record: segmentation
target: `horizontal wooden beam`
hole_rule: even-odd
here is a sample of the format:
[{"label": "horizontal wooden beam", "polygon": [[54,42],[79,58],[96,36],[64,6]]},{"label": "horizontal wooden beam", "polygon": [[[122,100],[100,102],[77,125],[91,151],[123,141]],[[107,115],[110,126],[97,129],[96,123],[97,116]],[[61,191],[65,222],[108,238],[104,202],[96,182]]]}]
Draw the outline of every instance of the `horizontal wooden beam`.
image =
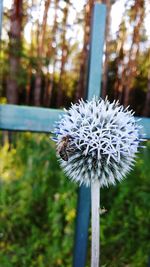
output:
[{"label": "horizontal wooden beam", "polygon": [[42,132],[48,133],[54,128],[54,124],[56,120],[57,122],[59,118],[59,115],[63,113],[63,110],[34,107],[25,106],[11,105],[7,104],[5,105],[0,105],[0,129],[4,130],[21,131]]},{"label": "horizontal wooden beam", "polygon": [[140,119],[140,121],[137,121],[138,124],[144,127],[143,128],[141,131],[142,134],[145,134],[145,138],[148,139],[150,139],[150,118],[142,117],[136,117],[136,119]]},{"label": "horizontal wooden beam", "polygon": [[[59,109],[52,109],[35,107],[23,106],[4,104],[5,105],[0,105],[0,129],[3,130],[21,131],[42,132],[48,133],[53,129],[54,125],[55,122],[59,120],[59,115],[62,115],[64,111]],[[150,118],[148,118],[142,117],[140,121],[137,123],[143,126],[143,128],[142,132],[146,134],[145,138],[150,139]]]}]

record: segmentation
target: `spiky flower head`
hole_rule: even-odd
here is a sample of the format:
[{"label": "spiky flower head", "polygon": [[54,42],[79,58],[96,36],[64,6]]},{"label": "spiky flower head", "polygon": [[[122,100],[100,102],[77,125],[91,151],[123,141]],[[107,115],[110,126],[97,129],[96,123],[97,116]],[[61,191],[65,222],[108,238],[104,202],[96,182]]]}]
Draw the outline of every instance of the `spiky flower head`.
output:
[{"label": "spiky flower head", "polygon": [[115,101],[111,104],[106,98],[105,100],[93,98],[91,101],[86,101],[81,100],[76,104],[72,104],[70,109],[65,111],[60,120],[56,125],[54,132],[56,136],[57,150],[60,163],[68,177],[72,180],[88,186],[98,178],[101,187],[116,183],[116,181],[121,181],[124,177],[133,167],[137,150],[140,142],[139,134],[140,126],[137,125],[132,111],[119,105],[119,103]]}]

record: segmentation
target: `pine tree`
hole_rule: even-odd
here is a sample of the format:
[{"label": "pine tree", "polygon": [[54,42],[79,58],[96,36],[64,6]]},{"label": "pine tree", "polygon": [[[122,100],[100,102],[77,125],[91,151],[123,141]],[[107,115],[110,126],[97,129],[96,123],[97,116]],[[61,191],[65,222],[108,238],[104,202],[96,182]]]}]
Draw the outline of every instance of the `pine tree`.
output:
[{"label": "pine tree", "polygon": [[128,63],[126,64],[125,73],[126,78],[125,81],[124,100],[123,102],[125,107],[129,105],[131,90],[132,89],[134,80],[137,74],[137,59],[139,52],[139,47],[141,39],[141,30],[143,26],[144,16],[145,15],[144,0],[136,0],[132,6],[131,5],[130,14],[130,23],[133,23],[133,30],[131,46],[130,48],[129,55]]},{"label": "pine tree", "polygon": [[87,72],[88,63],[89,49],[90,40],[91,28],[91,22],[93,11],[94,4],[94,0],[88,0],[85,6],[84,13],[84,35],[83,48],[80,57],[80,71],[78,83],[76,91],[76,100],[85,97],[86,91]]},{"label": "pine tree", "polygon": [[63,11],[63,19],[62,24],[61,45],[61,49],[60,72],[58,85],[57,100],[57,105],[58,107],[62,105],[63,101],[63,90],[64,90],[63,86],[63,82],[65,74],[65,66],[68,59],[68,44],[66,40],[67,25],[68,21],[67,22],[68,16],[70,1],[68,0],[66,3],[65,7]]},{"label": "pine tree", "polygon": [[48,12],[51,1],[52,0],[48,0],[46,1],[45,2],[45,6],[44,10],[43,19],[41,27],[40,26],[39,22],[38,21],[37,30],[37,45],[38,43],[37,50],[37,55],[38,59],[37,64],[37,70],[35,80],[34,97],[34,103],[36,106],[40,106],[41,104],[41,97],[42,79],[42,68],[43,64],[42,59],[44,57],[45,53],[44,49],[44,45],[46,30],[47,22]]},{"label": "pine tree", "polygon": [[7,79],[7,86],[6,91],[7,99],[8,103],[16,104],[18,103],[19,89],[18,79],[20,66],[21,43],[22,33],[22,29],[23,9],[23,1],[21,0],[14,0],[13,3],[10,16],[10,22],[9,41],[9,60],[8,58],[9,64],[9,73]]}]

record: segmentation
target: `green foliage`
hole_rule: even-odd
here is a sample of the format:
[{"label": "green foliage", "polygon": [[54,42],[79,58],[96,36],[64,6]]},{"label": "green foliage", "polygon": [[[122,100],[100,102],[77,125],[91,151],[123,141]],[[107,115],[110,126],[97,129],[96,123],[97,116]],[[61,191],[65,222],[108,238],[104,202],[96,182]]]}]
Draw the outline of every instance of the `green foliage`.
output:
[{"label": "green foliage", "polygon": [[[74,232],[75,217],[76,213],[77,186],[67,180],[60,168],[55,155],[55,148],[47,135],[26,133],[18,135],[15,147],[9,150],[7,144],[1,148],[0,157],[1,164],[0,168],[1,186],[0,209],[1,207],[0,220],[0,262],[2,267],[71,267],[72,263]],[[107,209],[107,213],[101,216],[101,249],[102,265],[106,267],[141,267],[146,266],[148,259],[150,249],[150,245],[149,241],[150,237],[149,231],[150,211],[150,196],[149,192],[150,182],[150,167],[149,163],[150,153],[150,143],[147,143],[147,148],[139,154],[136,166],[134,170],[122,183],[108,189],[101,189],[101,206]],[[89,262],[90,258],[90,242],[89,245],[89,259],[86,267],[90,266]]]},{"label": "green foliage", "polygon": [[49,136],[37,135],[32,135],[28,133],[20,136],[17,146],[9,151],[7,144],[2,148],[0,156],[1,164],[1,190],[0,207],[1,207],[0,230],[1,234],[0,239],[0,258],[1,266],[6,267],[13,267],[28,266],[32,267],[65,266],[71,266],[72,260],[72,255],[74,231],[74,224],[76,201],[76,186],[68,182],[64,175],[60,170],[55,155],[54,147],[49,140]]},{"label": "green foliage", "polygon": [[101,220],[101,234],[102,240],[101,244],[102,258],[102,262],[107,263],[106,267],[107,266],[116,267],[122,267],[126,266],[133,267],[140,267],[147,266],[148,259],[150,250],[150,245],[149,241],[150,237],[149,227],[150,217],[150,196],[149,192],[150,184],[150,167],[149,163],[150,155],[150,142],[147,143],[147,147],[138,157],[137,163],[134,170],[128,176],[123,182],[116,187],[108,189],[104,189],[101,194],[102,196],[102,202],[108,211],[106,215]]}]

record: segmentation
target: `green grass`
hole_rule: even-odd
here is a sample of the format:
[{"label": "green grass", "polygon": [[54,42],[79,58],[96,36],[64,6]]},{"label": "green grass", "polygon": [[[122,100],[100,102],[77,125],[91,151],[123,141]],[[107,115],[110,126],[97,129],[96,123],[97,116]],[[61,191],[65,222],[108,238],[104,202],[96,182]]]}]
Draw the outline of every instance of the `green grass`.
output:
[{"label": "green grass", "polygon": [[[0,207],[0,266],[5,267],[72,267],[72,262],[75,220],[76,213],[77,191],[77,186],[68,180],[60,169],[55,154],[55,146],[49,139],[49,135],[25,133],[26,134],[17,134],[17,140],[14,147],[9,151],[7,144],[1,148],[0,155],[0,160],[1,164],[0,169],[1,184]],[[134,170],[122,183],[108,189],[101,189],[101,206],[107,208],[107,213],[101,216],[101,257],[102,265],[106,267],[142,267],[146,266],[150,252],[150,233],[149,229],[150,215],[150,143],[147,143],[147,148],[140,153]],[[90,267],[90,241],[89,244],[88,259],[87,266]]]}]

